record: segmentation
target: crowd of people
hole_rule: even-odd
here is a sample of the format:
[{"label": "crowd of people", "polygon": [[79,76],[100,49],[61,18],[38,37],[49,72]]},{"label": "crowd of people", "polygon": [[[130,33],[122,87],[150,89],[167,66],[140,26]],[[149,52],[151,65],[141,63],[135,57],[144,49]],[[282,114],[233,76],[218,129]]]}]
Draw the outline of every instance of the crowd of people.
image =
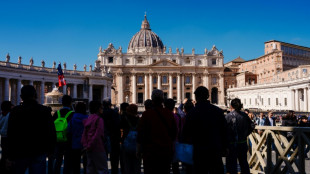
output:
[{"label": "crowd of people", "polygon": [[[209,102],[209,90],[201,85],[194,92],[196,100],[186,99],[176,108],[174,99],[164,99],[163,91],[156,89],[152,92],[151,100],[149,99],[144,102],[145,110],[142,115],[138,114],[138,108],[137,104],[121,103],[119,111],[112,107],[111,101],[106,98],[103,102],[91,101],[88,106],[82,102],[77,103],[72,108],[72,98],[65,94],[62,99],[62,108],[51,116],[51,108],[36,103],[36,92],[33,86],[27,85],[22,87],[21,92],[22,103],[15,107],[8,101],[4,101],[1,105],[0,129],[1,137],[2,156],[0,166],[1,173],[9,173],[24,174],[27,168],[30,174],[61,174],[62,165],[64,174],[80,174],[82,161],[84,174],[108,174],[108,157],[110,161],[112,174],[140,174],[143,168],[144,174],[167,174],[171,172],[179,174],[181,167],[186,174],[224,173],[223,157],[226,157],[226,172],[233,174],[237,174],[237,159],[242,173],[250,173],[247,157],[248,146],[247,138],[254,129],[255,125],[262,125],[275,126],[276,122],[271,111],[266,119],[263,113],[257,117],[252,113],[242,111],[241,101],[237,98],[232,100],[229,112],[225,115],[223,110]],[[176,147],[180,144],[186,144],[193,147],[192,156],[192,163],[181,163],[176,156]],[[304,116],[298,123],[293,112],[289,112],[286,117],[282,119],[282,124],[286,126],[309,126]]]}]

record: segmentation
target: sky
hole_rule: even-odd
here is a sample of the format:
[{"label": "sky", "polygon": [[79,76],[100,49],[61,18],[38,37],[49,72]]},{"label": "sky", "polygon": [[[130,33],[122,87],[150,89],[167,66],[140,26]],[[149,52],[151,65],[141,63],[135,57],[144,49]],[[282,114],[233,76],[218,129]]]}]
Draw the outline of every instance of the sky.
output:
[{"label": "sky", "polygon": [[167,48],[171,47],[175,54],[177,48],[184,48],[184,53],[190,53],[193,47],[196,54],[203,54],[206,47],[209,51],[213,45],[224,52],[224,63],[228,62],[240,56],[246,60],[256,58],[264,54],[264,42],[271,40],[278,40],[303,46],[310,47],[310,0],[229,0],[225,1],[215,0],[155,0],[142,1],[132,0],[84,0],[41,0],[37,1],[31,0],[0,0],[0,60],[4,62],[7,52],[11,57],[11,62],[17,63],[18,56],[22,57],[22,64],[29,64],[29,59],[33,57],[35,65],[40,66],[42,60],[46,61],[46,67],[52,67],[53,61],[67,64],[67,69],[73,69],[73,65],[77,64],[78,69],[82,70],[84,64],[89,65],[95,63],[100,45],[105,49],[110,42],[117,48],[121,46],[126,53],[130,38],[139,31],[146,11],[151,28],[161,39]]}]

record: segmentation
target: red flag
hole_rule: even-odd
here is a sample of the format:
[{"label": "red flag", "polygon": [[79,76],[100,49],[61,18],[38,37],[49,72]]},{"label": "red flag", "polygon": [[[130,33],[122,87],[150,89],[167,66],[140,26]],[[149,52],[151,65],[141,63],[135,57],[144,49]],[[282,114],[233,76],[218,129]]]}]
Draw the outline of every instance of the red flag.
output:
[{"label": "red flag", "polygon": [[66,85],[66,81],[65,81],[63,72],[61,66],[61,64],[59,64],[57,70],[58,68],[58,75],[59,87],[64,86]]}]

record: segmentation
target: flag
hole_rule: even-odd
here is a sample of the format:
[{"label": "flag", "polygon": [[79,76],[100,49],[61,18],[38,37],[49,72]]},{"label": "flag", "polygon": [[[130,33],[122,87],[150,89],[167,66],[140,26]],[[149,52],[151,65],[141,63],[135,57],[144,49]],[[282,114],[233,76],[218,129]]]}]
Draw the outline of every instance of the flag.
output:
[{"label": "flag", "polygon": [[62,69],[61,64],[59,64],[57,70],[58,68],[58,75],[59,87],[64,86],[66,85],[66,81],[65,81]]}]

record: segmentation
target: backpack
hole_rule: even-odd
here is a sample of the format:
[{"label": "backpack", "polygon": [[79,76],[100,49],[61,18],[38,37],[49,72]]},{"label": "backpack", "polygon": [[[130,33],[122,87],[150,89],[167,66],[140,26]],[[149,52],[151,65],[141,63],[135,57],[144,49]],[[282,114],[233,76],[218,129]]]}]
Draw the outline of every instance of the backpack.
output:
[{"label": "backpack", "polygon": [[66,142],[68,140],[67,135],[67,130],[68,124],[67,120],[68,116],[73,112],[71,111],[70,111],[64,116],[66,117],[61,117],[60,110],[58,110],[57,113],[58,117],[54,122],[56,131],[57,141],[58,142]]},{"label": "backpack", "polygon": [[129,153],[134,154],[136,153],[136,149],[137,133],[136,128],[134,128],[132,127],[130,122],[127,120],[130,126],[130,129],[128,134],[124,140],[123,146],[126,152]]}]

